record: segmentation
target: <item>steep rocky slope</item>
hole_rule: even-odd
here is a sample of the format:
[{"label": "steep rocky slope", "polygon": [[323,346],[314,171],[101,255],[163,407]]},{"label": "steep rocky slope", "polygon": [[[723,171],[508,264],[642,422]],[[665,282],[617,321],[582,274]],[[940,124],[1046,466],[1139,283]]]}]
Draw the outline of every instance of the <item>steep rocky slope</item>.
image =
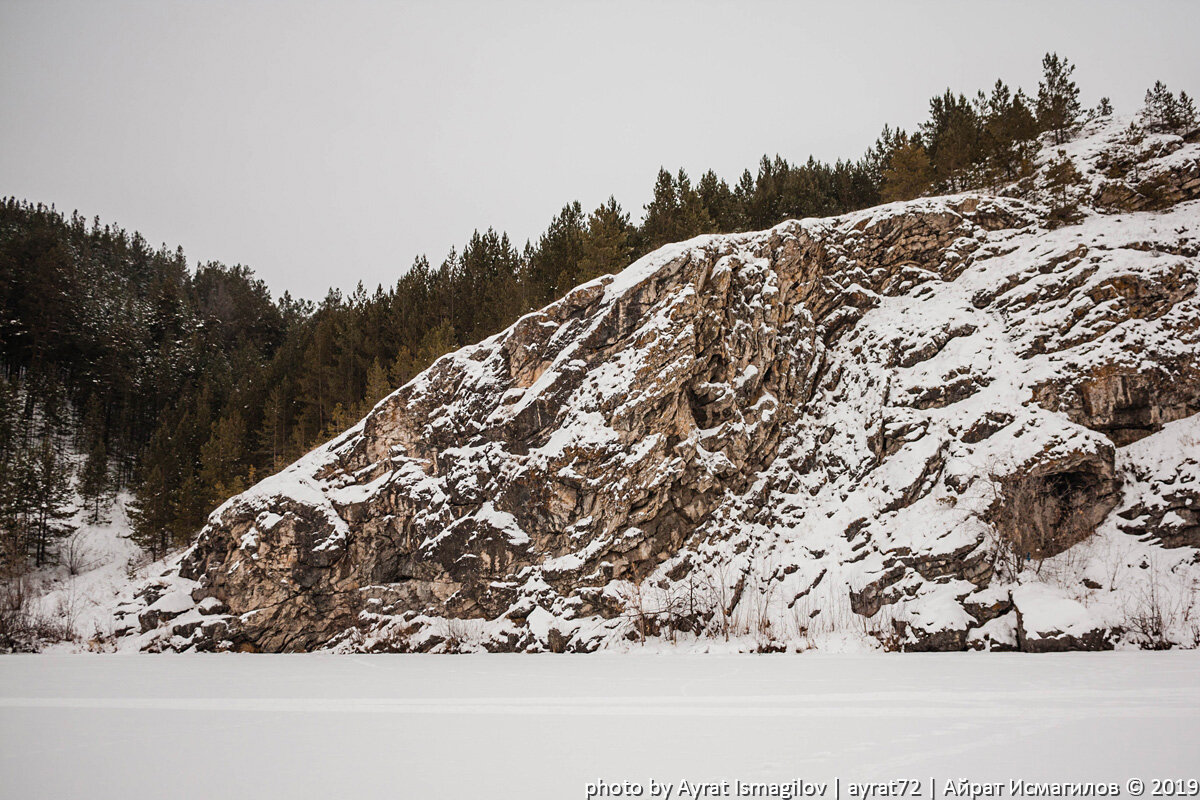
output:
[{"label": "steep rocky slope", "polygon": [[149,649],[374,650],[589,650],[643,641],[774,649],[838,644],[853,637],[905,649],[1019,648],[1030,650],[1197,643],[1200,612],[1191,612],[1200,582],[1200,257],[1200,146],[1166,135],[1128,143],[1118,122],[1099,122],[1064,149],[1084,178],[1066,193],[1081,209],[1080,221],[1054,228],[1063,197],[1042,187],[1042,174],[997,196],[970,194],[898,203],[832,219],[791,221],[761,233],[702,237],[660,249],[618,275],[595,280],[494,337],[445,357],[382,402],[356,427],[219,508],[175,569],[145,585],[125,608],[126,646]]}]

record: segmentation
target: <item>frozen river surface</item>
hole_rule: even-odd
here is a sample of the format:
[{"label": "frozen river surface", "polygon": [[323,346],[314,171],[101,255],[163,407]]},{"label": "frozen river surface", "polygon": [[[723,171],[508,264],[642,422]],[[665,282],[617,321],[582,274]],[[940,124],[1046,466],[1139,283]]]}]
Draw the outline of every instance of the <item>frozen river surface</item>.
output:
[{"label": "frozen river surface", "polygon": [[946,799],[955,779],[1001,781],[1007,798],[1013,778],[1038,782],[1117,781],[1121,797],[1130,797],[1129,780],[1144,780],[1149,799],[1154,779],[1200,779],[1200,653],[1175,653],[724,656],[709,655],[471,656],[123,656],[53,655],[0,657],[0,798],[73,798],[585,798],[629,780],[651,797],[651,780],[685,798],[692,783],[728,781],[729,796],[737,796],[737,780],[785,795],[794,781],[829,784],[823,797],[850,800],[861,781],[919,779],[922,798]]}]

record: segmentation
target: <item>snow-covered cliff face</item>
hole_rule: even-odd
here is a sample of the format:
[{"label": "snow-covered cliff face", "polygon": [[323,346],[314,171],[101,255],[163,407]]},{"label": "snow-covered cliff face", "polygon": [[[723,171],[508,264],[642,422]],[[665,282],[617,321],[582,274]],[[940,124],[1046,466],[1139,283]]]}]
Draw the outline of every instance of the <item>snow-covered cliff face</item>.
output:
[{"label": "snow-covered cliff face", "polygon": [[907,649],[1017,648],[1033,650],[1197,642],[1200,524],[1200,145],[1161,135],[1130,146],[1117,122],[1100,122],[1064,149],[1085,179],[1067,192],[1081,204],[1082,221],[1056,228],[1048,222],[1055,197],[1035,182],[994,196],[971,194],[893,204],[833,219],[790,221],[761,233],[701,237],[654,252],[619,275],[593,281],[486,341],[445,357],[379,404],[358,426],[218,509],[176,570],[146,585],[126,609],[127,645],[152,649],[589,650],[641,641],[779,649],[864,639]]}]

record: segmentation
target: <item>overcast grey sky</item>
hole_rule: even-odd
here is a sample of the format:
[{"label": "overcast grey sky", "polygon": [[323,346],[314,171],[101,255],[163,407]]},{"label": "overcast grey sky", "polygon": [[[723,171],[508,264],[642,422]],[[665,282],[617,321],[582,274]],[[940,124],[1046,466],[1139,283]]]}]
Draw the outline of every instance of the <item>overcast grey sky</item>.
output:
[{"label": "overcast grey sky", "polygon": [[697,176],[709,166],[731,182],[765,152],[795,159],[857,157],[887,121],[910,128],[922,119],[929,96],[948,86],[970,93],[1001,78],[1035,92],[1042,52],[1055,49],[1075,62],[1085,104],[1109,94],[1120,113],[1133,111],[1155,78],[1200,95],[1200,3],[976,3],[465,3],[69,2],[0,0],[0,193],[73,209],[141,231],[152,243],[182,244],[190,259],[248,264],[278,292],[320,298],[328,286],[391,284],[419,252],[436,261],[477,227],[506,229],[518,243],[536,236],[565,202],[578,198],[589,210],[611,194],[638,218],[660,164]]}]

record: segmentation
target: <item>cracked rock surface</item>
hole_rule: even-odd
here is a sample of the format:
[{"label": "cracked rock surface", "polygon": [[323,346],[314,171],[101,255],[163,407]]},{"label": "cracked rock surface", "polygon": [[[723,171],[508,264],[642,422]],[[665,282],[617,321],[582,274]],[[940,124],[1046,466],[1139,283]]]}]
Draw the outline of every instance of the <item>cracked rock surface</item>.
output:
[{"label": "cracked rock surface", "polygon": [[[1067,649],[1109,647],[1145,636],[1132,617],[1150,576],[1181,604],[1198,583],[1200,484],[1200,257],[1200,145],[1157,135],[1133,155],[1119,147],[1120,123],[1097,124],[1066,148],[1086,180],[1076,191],[1084,216],[1078,224],[1055,228],[1037,190],[1009,197],[968,194],[891,204],[831,219],[790,221],[758,233],[706,236],[662,248],[616,275],[595,280],[479,344],[446,356],[387,398],[352,429],[220,507],[178,564],[127,605],[129,642],[145,649],[586,651],[645,642],[720,643],[761,650],[834,645],[850,636],[901,649]],[[1180,611],[1160,634],[1186,645],[1190,621]],[[1157,193],[1148,201],[1138,187],[1157,174]],[[1132,158],[1139,177],[1124,179],[1119,160]]]}]

